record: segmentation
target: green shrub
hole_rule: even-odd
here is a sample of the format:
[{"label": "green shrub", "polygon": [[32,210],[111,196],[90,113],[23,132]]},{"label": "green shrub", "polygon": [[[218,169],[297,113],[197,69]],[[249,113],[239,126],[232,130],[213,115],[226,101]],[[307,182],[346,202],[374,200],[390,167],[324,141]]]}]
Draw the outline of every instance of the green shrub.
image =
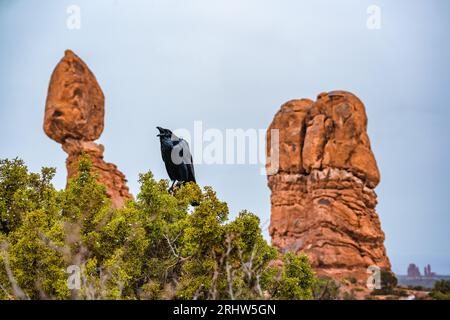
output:
[{"label": "green shrub", "polygon": [[430,295],[433,299],[440,300],[450,300],[450,281],[446,280],[438,280],[435,284],[433,289],[430,293]]},{"label": "green shrub", "polygon": [[[263,239],[259,218],[250,212],[242,211],[234,221],[228,221],[228,205],[219,199],[211,187],[206,187],[202,190],[195,184],[189,183],[180,188],[174,195],[167,193],[168,181],[156,181],[150,172],[140,175],[140,191],[135,200],[130,200],[124,208],[114,210],[103,186],[98,184],[89,159],[85,157],[80,161],[78,173],[68,184],[65,190],[57,191],[50,182],[56,170],[44,167],[40,174],[30,173],[20,159],[0,161],[0,299],[264,299],[311,299],[315,279],[306,256],[289,254],[282,256]],[[74,278],[71,269],[74,265],[79,271],[80,288],[74,288],[67,286]],[[281,266],[275,267],[276,260],[285,262]],[[194,208],[189,205],[194,202],[199,203]]]},{"label": "green shrub", "polygon": [[313,287],[313,293],[314,299],[319,300],[335,300],[339,299],[340,295],[340,284],[333,279],[328,277],[320,277],[315,280]]},{"label": "green shrub", "polygon": [[267,273],[263,275],[264,277],[263,283],[268,293],[273,299],[288,300],[298,300],[313,299],[313,289],[315,278],[314,274],[310,266],[307,256],[303,254],[295,255],[292,253],[288,253],[284,255],[283,262],[281,267],[275,267],[273,266],[267,270]]},{"label": "green shrub", "polygon": [[392,289],[396,287],[397,287],[398,281],[394,273],[390,271],[385,270],[381,270],[381,287],[387,289]]}]

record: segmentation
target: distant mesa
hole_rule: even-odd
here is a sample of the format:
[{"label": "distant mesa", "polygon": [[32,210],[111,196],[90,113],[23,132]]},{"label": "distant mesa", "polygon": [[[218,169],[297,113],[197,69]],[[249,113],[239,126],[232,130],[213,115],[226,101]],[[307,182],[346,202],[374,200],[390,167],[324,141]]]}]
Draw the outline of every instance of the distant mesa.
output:
[{"label": "distant mesa", "polygon": [[93,142],[99,138],[104,128],[104,95],[94,75],[85,63],[72,51],[66,50],[64,56],[56,66],[51,76],[45,108],[44,131],[50,138],[61,144],[63,149],[68,155],[66,162],[68,174],[68,179],[76,175],[79,159],[83,153],[90,156],[94,169],[98,174],[98,181],[106,187],[107,193],[114,207],[122,207],[126,201],[132,197],[127,186],[125,177],[114,164],[108,163],[103,160],[104,146]]},{"label": "distant mesa", "polygon": [[421,287],[429,289],[432,289],[437,281],[442,280],[450,281],[450,275],[444,275],[438,274],[432,271],[430,263],[424,267],[424,272],[422,275],[419,268],[415,263],[410,263],[407,268],[406,275],[397,275],[398,282],[400,286],[407,287]]},{"label": "distant mesa", "polygon": [[[373,264],[384,270],[391,271],[391,266],[383,243],[385,238],[376,210],[377,196],[374,190],[380,180],[380,175],[367,132],[367,118],[364,105],[355,95],[343,90],[319,94],[316,101],[304,99],[290,101],[281,106],[267,131],[267,157],[268,185],[271,191],[271,221],[269,230],[273,245],[284,251],[303,252],[308,255],[313,266],[318,274],[335,278],[354,278],[364,284],[368,277],[367,268]],[[278,171],[272,172],[273,166],[272,152],[279,153]],[[271,136],[278,131],[279,145],[272,146]]]},{"label": "distant mesa", "polygon": [[407,277],[412,278],[432,278],[437,276],[437,274],[431,270],[431,266],[432,265],[428,264],[424,267],[424,272],[423,277],[421,274],[418,265],[417,267],[414,263],[410,263],[407,270]]},{"label": "distant mesa", "polygon": [[436,275],[436,273],[431,271],[431,266],[429,263],[428,265],[424,267],[424,276],[427,277],[435,277]]},{"label": "distant mesa", "polygon": [[419,268],[413,263],[410,263],[407,270],[407,276],[411,278],[420,278],[421,276]]}]

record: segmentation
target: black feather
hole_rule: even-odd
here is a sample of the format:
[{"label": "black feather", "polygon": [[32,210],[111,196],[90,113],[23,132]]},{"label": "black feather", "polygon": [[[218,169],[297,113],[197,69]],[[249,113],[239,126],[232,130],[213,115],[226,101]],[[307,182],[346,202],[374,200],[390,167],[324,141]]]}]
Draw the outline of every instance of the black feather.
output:
[{"label": "black feather", "polygon": [[165,164],[166,169],[170,179],[173,181],[177,181],[181,183],[192,182],[196,182],[192,155],[190,151],[188,143],[175,135],[168,129],[157,127],[160,132],[158,135],[160,137],[161,151],[162,158]]}]

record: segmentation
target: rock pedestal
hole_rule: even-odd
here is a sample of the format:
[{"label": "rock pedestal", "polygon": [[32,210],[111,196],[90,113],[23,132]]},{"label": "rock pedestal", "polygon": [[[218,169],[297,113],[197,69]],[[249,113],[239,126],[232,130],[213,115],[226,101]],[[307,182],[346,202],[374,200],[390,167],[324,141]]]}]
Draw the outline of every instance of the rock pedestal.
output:
[{"label": "rock pedestal", "polygon": [[125,177],[114,164],[106,163],[103,159],[104,146],[93,142],[100,137],[104,127],[104,95],[95,77],[86,64],[76,55],[68,49],[64,56],[54,69],[50,80],[45,108],[44,131],[50,138],[61,144],[63,149],[68,155],[66,162],[68,173],[68,179],[76,175],[79,159],[82,154],[88,155],[91,159],[93,167],[97,174],[98,181],[105,186],[114,207],[122,207],[126,201],[132,197],[128,190]]}]

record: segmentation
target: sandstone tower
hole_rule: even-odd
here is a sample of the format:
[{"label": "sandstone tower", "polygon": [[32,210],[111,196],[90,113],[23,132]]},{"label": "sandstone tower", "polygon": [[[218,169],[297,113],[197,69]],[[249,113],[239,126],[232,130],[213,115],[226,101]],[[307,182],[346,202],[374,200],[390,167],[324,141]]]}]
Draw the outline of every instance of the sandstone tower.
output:
[{"label": "sandstone tower", "polygon": [[[380,180],[380,176],[367,133],[367,118],[364,105],[357,97],[350,93],[341,91],[320,94],[315,102],[307,99],[289,101],[283,105],[274,118],[268,130],[267,138],[268,174],[268,185],[271,190],[271,222],[269,231],[272,238],[272,244],[283,251],[303,252],[308,255],[313,266],[318,274],[339,279],[346,278],[355,278],[362,283],[368,278],[367,267],[373,265],[386,270],[390,270],[390,263],[384,247],[384,236],[375,207],[377,203],[377,196],[374,190]],[[277,171],[270,172],[269,168],[274,165],[269,157],[275,150],[279,153]],[[271,132],[278,132],[279,139],[278,150],[271,148]]]}]

